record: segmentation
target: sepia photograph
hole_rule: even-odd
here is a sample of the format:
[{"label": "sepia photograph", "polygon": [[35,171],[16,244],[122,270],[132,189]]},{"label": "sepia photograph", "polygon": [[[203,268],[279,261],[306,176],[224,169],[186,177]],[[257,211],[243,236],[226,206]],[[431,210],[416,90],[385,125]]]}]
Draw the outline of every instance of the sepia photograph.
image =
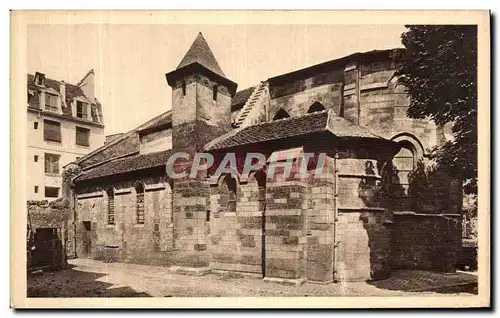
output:
[{"label": "sepia photograph", "polygon": [[11,298],[14,307],[123,307],[190,308],[217,305],[227,307],[346,307],[486,307],[490,306],[489,115],[489,11],[436,12],[303,12],[211,11],[205,12],[11,11],[11,102],[13,203],[11,214]]}]

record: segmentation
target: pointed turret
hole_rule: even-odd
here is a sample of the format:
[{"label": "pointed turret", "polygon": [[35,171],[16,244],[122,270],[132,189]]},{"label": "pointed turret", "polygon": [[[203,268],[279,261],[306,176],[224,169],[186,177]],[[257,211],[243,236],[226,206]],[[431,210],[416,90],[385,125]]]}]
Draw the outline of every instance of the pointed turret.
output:
[{"label": "pointed turret", "polygon": [[233,97],[236,91],[237,84],[228,79],[222,70],[201,31],[197,36],[187,52],[175,70],[166,74],[167,81],[170,86],[174,86],[176,81],[189,75],[195,73],[202,74],[217,82],[224,85],[228,88],[229,92]]},{"label": "pointed turret", "polygon": [[186,54],[179,64],[176,69],[180,69],[194,63],[198,63],[218,75],[222,77],[226,77],[219,65],[217,61],[205,39],[202,33],[200,32],[194,41]]}]

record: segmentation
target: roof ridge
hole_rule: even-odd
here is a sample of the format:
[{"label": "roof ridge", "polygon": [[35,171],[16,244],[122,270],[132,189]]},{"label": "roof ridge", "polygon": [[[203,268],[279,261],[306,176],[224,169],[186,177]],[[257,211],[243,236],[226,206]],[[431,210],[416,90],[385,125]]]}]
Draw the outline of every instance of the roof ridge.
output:
[{"label": "roof ridge", "polygon": [[[63,82],[67,85],[78,87],[79,87],[78,84],[74,84],[67,81],[63,79],[64,80],[57,80],[53,78],[46,76],[45,75],[45,80],[53,81],[59,83]],[[28,76],[32,76],[34,80],[34,77],[35,75],[28,72],[27,74]]]},{"label": "roof ridge", "polygon": [[[322,113],[325,113],[329,110],[320,110],[322,111],[317,111],[300,115],[298,116],[292,116],[284,118],[282,118],[270,121],[259,123],[255,125],[250,125],[253,126],[263,125],[266,124],[271,124],[269,123],[284,121],[294,119],[301,118]],[[250,126],[246,126],[249,127],[251,127]]]}]

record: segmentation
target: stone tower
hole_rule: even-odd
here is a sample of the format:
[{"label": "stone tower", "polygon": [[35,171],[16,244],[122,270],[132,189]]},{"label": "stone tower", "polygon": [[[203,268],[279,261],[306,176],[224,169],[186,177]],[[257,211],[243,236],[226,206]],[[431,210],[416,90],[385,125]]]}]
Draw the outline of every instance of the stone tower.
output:
[{"label": "stone tower", "polygon": [[[200,32],[176,69],[166,75],[167,82],[172,88],[172,135],[173,143],[172,147],[174,152],[184,152],[190,155],[190,160],[182,160],[174,165],[174,170],[189,173],[191,165],[195,152],[202,152],[204,144],[231,130],[231,101],[236,91],[237,84],[226,78],[205,39]],[[204,176],[198,176],[194,179],[186,178],[173,180],[173,217],[174,261],[179,265],[189,267],[204,267],[209,265],[210,259],[206,250],[207,230],[206,218],[209,208],[209,185]]]},{"label": "stone tower", "polygon": [[211,50],[201,32],[200,32],[176,69],[166,75],[167,82],[172,88],[173,134],[173,151],[200,151],[207,142],[229,131],[231,127],[231,100],[236,91],[237,84],[226,78]]}]

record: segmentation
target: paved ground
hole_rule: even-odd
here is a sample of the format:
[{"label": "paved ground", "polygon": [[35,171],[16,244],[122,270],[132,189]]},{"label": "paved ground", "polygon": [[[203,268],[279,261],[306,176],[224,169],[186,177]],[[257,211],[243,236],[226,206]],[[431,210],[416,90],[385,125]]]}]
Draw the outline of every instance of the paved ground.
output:
[{"label": "paved ground", "polygon": [[307,283],[300,286],[288,286],[263,281],[257,278],[230,277],[229,275],[211,274],[203,276],[187,276],[169,273],[168,268],[142,265],[119,263],[105,263],[98,261],[86,259],[69,260],[71,268],[61,271],[36,273],[28,275],[28,297],[161,297],[184,296],[320,296],[369,296],[420,295],[457,294],[468,295],[477,293],[477,275],[461,272],[456,275],[449,275],[420,271],[396,271],[389,279],[372,282],[347,282],[325,285]]}]

